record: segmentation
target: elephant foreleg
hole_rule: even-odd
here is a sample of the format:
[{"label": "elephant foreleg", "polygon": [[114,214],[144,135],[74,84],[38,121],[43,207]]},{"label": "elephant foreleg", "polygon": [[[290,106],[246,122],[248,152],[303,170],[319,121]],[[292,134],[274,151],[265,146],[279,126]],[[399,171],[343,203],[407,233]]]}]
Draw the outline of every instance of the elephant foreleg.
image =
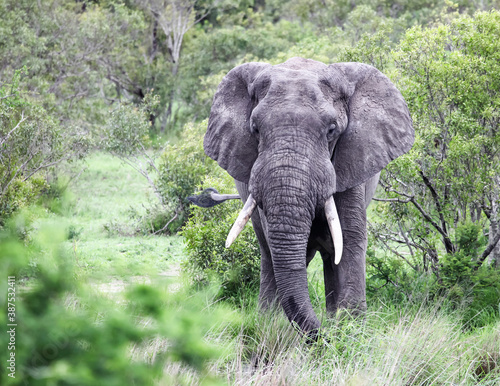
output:
[{"label": "elephant foreleg", "polygon": [[365,266],[365,256],[367,244],[366,217],[366,205],[365,186],[363,184],[346,191],[334,195],[342,229],[343,239],[343,255],[339,264],[335,266],[333,252],[322,251],[324,266],[324,273],[326,306],[328,313],[334,313],[340,308],[345,308],[360,312],[366,311],[366,289]]}]

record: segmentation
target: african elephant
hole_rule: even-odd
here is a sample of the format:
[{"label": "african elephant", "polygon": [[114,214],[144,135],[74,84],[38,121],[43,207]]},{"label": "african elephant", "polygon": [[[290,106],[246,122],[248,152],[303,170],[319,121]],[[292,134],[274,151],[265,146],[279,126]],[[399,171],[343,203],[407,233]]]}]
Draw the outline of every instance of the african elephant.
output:
[{"label": "african elephant", "polygon": [[309,299],[306,268],[318,250],[323,260],[327,312],[333,313],[341,307],[361,311],[366,310],[365,277],[365,256],[367,244],[366,209],[373,196],[381,170],[392,160],[408,151],[415,140],[411,117],[403,97],[389,79],[372,66],[359,63],[340,63],[328,65],[308,59],[294,58],[277,65],[254,62],[237,66],[224,77],[215,94],[204,142],[204,151],[233,177],[241,197],[246,203],[228,238],[227,246],[231,243],[251,216],[252,224],[260,245],[261,267],[259,302],[264,309],[279,301],[290,321],[295,322],[305,334],[315,336],[320,324]]}]

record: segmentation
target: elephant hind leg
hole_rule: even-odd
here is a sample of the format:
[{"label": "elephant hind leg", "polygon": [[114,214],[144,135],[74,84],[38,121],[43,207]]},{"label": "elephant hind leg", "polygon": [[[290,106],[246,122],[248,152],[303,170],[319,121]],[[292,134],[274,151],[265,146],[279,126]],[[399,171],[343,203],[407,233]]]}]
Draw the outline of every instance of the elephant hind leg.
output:
[{"label": "elephant hind leg", "polygon": [[334,270],[333,266],[334,256],[330,254],[322,252],[324,278],[325,292],[326,311],[330,316],[334,315],[337,309],[338,300],[338,288],[334,284],[332,280],[334,276]]}]

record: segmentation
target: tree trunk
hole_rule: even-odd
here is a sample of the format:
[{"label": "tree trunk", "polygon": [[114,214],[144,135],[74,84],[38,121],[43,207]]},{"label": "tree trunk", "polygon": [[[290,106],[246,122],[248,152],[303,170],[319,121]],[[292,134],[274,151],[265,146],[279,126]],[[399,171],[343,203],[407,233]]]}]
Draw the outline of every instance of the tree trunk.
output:
[{"label": "tree trunk", "polygon": [[[492,209],[490,218],[489,235],[489,240],[493,240],[500,230],[499,223],[496,214],[498,211],[498,205],[494,200],[492,204]],[[488,258],[488,263],[492,266],[496,268],[500,268],[500,242],[498,242],[491,252]]]},{"label": "tree trunk", "polygon": [[172,71],[173,81],[173,87],[170,93],[166,112],[165,113],[165,118],[163,121],[160,129],[162,133],[164,133],[168,124],[168,123],[172,121],[172,114],[173,106],[175,98],[175,94],[177,81],[177,75],[179,66],[178,62],[174,62],[176,63],[173,63]]}]

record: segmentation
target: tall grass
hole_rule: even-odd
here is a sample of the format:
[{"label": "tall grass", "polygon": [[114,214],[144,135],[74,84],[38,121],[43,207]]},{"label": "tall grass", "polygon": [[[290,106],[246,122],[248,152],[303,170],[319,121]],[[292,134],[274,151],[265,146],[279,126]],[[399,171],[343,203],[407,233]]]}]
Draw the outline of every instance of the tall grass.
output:
[{"label": "tall grass", "polygon": [[[408,305],[401,308],[378,306],[369,309],[363,318],[354,318],[346,313],[328,319],[323,317],[323,328],[321,337],[317,343],[309,344],[290,324],[281,310],[277,309],[265,312],[258,311],[254,300],[240,309],[233,309],[231,318],[239,322],[213,325],[203,338],[207,343],[220,348],[217,360],[213,360],[204,373],[197,372],[192,368],[167,359],[164,366],[164,374],[176,384],[285,385],[500,385],[500,322],[481,329],[464,331],[461,312],[450,313],[439,305],[428,303],[418,307]],[[133,348],[133,358],[151,359],[169,352],[172,345],[168,338],[158,338]],[[197,321],[208,311],[212,313],[220,307],[227,311],[227,304],[222,304],[214,298],[206,298],[206,306],[198,311],[191,309],[197,316]],[[182,301],[168,312],[177,315],[189,314],[188,308],[184,309]]]},{"label": "tall grass", "polygon": [[256,324],[250,334],[244,328],[235,338],[238,343],[235,357],[226,363],[221,375],[232,384],[243,385],[434,385],[471,384],[500,385],[500,324],[466,334],[459,323],[460,319],[457,315],[448,315],[434,307],[423,307],[417,310],[409,309],[403,310],[396,314],[382,310],[370,310],[363,319],[344,318],[339,320],[324,321],[324,338],[314,345],[307,345],[285,319],[280,311],[254,318]]}]

